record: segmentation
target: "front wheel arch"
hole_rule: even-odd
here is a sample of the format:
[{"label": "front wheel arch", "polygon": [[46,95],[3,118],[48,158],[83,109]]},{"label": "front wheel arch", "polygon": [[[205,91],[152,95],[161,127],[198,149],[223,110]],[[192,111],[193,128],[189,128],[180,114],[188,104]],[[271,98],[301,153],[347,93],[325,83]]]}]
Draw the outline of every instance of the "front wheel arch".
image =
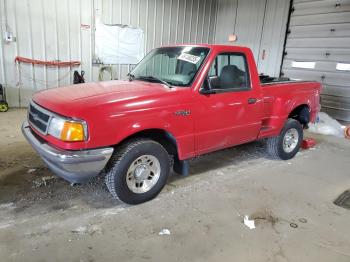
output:
[{"label": "front wheel arch", "polygon": [[128,142],[128,141],[136,139],[150,139],[155,141],[162,145],[167,151],[169,155],[171,155],[177,158],[179,158],[178,142],[177,141],[174,135],[168,131],[163,129],[153,128],[155,129],[148,129],[142,130],[130,135],[127,137],[121,140],[116,146],[117,147]]}]

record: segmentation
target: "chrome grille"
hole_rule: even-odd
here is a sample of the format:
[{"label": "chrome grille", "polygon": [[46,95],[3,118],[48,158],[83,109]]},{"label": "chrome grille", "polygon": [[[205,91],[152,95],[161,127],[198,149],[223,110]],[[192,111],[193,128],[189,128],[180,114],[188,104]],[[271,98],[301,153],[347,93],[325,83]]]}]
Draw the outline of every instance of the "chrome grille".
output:
[{"label": "chrome grille", "polygon": [[46,134],[51,117],[51,116],[50,112],[32,102],[31,102],[29,106],[28,115],[28,120],[29,122],[35,129],[44,134]]}]

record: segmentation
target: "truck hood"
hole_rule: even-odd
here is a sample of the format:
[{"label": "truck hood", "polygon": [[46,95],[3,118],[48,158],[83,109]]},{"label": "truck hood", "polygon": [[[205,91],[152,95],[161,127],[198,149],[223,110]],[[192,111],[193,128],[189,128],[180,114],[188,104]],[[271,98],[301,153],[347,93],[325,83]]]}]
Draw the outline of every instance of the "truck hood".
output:
[{"label": "truck hood", "polygon": [[135,80],[131,82],[118,80],[117,81],[113,81],[90,83],[81,84],[49,89],[36,93],[33,98],[34,102],[47,109],[58,114],[69,117],[82,117],[84,111],[93,107],[96,109],[106,106],[118,111],[122,111],[128,109],[138,109],[134,107],[141,106],[145,107],[145,105],[154,107],[159,106],[160,101],[159,98],[171,96],[178,90],[190,89],[188,88],[169,88],[162,84],[139,81]]}]

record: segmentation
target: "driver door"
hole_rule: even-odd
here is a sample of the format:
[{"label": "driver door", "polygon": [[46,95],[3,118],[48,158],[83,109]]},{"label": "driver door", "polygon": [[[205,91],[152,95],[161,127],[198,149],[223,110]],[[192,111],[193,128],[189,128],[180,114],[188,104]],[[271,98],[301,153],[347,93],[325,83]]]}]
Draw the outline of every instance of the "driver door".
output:
[{"label": "driver door", "polygon": [[197,100],[196,107],[197,107],[195,121],[195,142],[196,154],[201,154],[227,147],[255,140],[257,137],[261,127],[261,118],[262,106],[261,99],[258,99],[260,93],[252,87],[250,78],[249,69],[245,53],[229,53],[218,54],[213,62],[208,74],[210,81],[210,87],[216,93],[210,94],[200,94]]}]

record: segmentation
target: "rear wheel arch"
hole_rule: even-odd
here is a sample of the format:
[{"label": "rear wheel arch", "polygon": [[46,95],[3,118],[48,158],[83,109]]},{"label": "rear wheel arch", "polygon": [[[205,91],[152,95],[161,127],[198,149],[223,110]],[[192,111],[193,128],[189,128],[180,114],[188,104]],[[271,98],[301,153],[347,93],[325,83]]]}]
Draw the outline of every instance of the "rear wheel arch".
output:
[{"label": "rear wheel arch", "polygon": [[306,126],[310,121],[310,108],[308,104],[301,104],[297,106],[292,110],[291,111],[288,116],[288,119],[294,119],[298,121],[301,125]]}]

